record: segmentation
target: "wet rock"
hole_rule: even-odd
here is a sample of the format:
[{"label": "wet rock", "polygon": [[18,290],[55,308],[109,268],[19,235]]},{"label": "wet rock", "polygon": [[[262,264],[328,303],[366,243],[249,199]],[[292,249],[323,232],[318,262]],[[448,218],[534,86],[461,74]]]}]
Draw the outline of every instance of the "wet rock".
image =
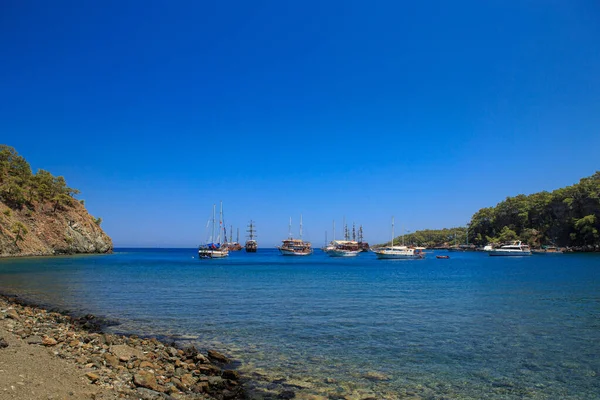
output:
[{"label": "wet rock", "polygon": [[178,353],[177,349],[173,348],[175,347],[170,347],[167,349],[167,353],[172,357],[178,357],[179,354]]},{"label": "wet rock", "polygon": [[225,389],[222,393],[223,399],[226,400],[234,399],[237,397],[237,393],[236,392]]},{"label": "wet rock", "polygon": [[209,386],[208,382],[204,381],[203,381],[195,384],[191,389],[194,393],[204,393],[208,392]]},{"label": "wet rock", "polygon": [[234,370],[224,370],[222,374],[222,376],[224,379],[235,380],[239,380],[240,377],[238,372]]},{"label": "wet rock", "polygon": [[382,373],[374,371],[370,371],[364,374],[364,378],[375,381],[385,381],[390,380],[389,376],[386,375]]},{"label": "wet rock", "polygon": [[150,389],[154,391],[158,391],[159,387],[155,377],[153,373],[146,371],[140,371],[134,375],[133,381],[136,386]]},{"label": "wet rock", "polygon": [[208,357],[213,360],[224,363],[229,363],[230,361],[226,356],[218,352],[213,350],[209,350],[208,353]]},{"label": "wet rock", "polygon": [[195,355],[195,360],[200,363],[204,364],[208,364],[210,362],[207,357],[200,353],[199,353]]},{"label": "wet rock", "polygon": [[211,364],[199,364],[201,365],[197,365],[198,370],[201,374],[208,375],[220,375],[221,371],[221,369]]},{"label": "wet rock", "polygon": [[0,338],[0,348],[5,348],[9,346],[8,342],[3,338]]},{"label": "wet rock", "polygon": [[286,391],[282,391],[277,397],[278,399],[282,399],[287,400],[292,399],[296,397],[295,392],[294,392],[290,390],[284,390]]},{"label": "wet rock", "polygon": [[225,384],[224,380],[220,377],[214,376],[212,376],[208,378],[208,383],[211,388],[222,388],[226,385]]}]

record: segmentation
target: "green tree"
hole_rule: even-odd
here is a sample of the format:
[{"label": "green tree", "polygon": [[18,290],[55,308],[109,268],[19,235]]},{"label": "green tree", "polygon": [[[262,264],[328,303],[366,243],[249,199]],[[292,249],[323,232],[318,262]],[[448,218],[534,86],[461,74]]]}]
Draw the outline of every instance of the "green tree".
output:
[{"label": "green tree", "polygon": [[508,242],[516,240],[519,238],[515,231],[511,230],[508,226],[504,226],[500,233],[500,234],[497,239],[500,242]]},{"label": "green tree", "polygon": [[575,229],[575,233],[572,234],[573,239],[579,244],[584,245],[588,245],[597,243],[600,236],[596,227],[596,221],[597,219],[595,215],[589,215],[577,220],[574,225]]},{"label": "green tree", "polygon": [[15,235],[15,243],[16,245],[19,241],[23,241],[25,236],[27,235],[28,231],[25,225],[18,221],[14,222],[11,228],[11,232]]},{"label": "green tree", "polygon": [[52,201],[54,204],[53,212],[56,212],[57,209],[66,206],[71,205],[73,201],[73,198],[64,193],[60,193],[55,195],[52,199]]}]

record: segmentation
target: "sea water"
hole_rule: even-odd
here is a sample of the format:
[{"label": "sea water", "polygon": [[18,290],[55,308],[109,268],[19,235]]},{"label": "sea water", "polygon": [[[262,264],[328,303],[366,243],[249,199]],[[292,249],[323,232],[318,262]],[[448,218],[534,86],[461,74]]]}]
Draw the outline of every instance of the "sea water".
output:
[{"label": "sea water", "polygon": [[[8,259],[0,260],[0,292],[18,295],[51,307],[101,315],[120,323],[109,328],[112,332],[159,336],[194,344],[201,349],[216,349],[239,360],[239,369],[259,393],[268,394],[290,389],[301,395],[319,395],[325,398],[436,399],[600,399],[600,255],[588,254],[537,255],[526,257],[490,257],[485,253],[428,253],[425,260],[378,260],[373,253],[363,253],[354,258],[331,258],[319,251],[308,257],[283,257],[274,249],[259,249],[258,253],[233,252],[227,259],[199,260],[195,249],[118,249],[111,255]],[[435,254],[450,254],[450,259],[435,259]]]}]

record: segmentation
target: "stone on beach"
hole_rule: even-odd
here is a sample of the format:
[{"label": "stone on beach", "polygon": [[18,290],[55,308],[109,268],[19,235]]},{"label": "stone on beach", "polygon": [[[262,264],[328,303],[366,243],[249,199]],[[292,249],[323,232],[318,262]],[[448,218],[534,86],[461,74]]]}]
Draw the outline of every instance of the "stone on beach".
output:
[{"label": "stone on beach", "polygon": [[[106,400],[119,398],[154,399],[241,399],[246,397],[239,373],[233,370],[223,371],[214,362],[222,363],[231,361],[225,356],[215,351],[209,351],[210,357],[199,353],[194,346],[179,349],[154,338],[144,338],[86,331],[84,322],[101,320],[91,315],[77,318],[17,304],[8,302],[6,297],[0,296],[0,332],[14,335],[16,340],[26,343],[51,347],[50,351],[29,347],[29,352],[43,351],[45,355],[70,365],[61,368],[62,373],[68,373],[75,379],[83,379],[99,393],[103,391],[105,395],[98,397]],[[55,377],[48,377],[44,387],[54,384]],[[0,338],[0,349],[9,342]],[[74,392],[78,391],[76,383],[68,388]],[[11,310],[12,317],[6,317],[6,310]],[[58,389],[52,389],[47,393],[51,395]],[[23,348],[17,343],[16,349]],[[110,397],[105,394],[111,392]]]},{"label": "stone on beach", "polygon": [[111,353],[115,355],[120,361],[126,362],[130,360],[134,357],[138,359],[145,359],[144,354],[141,350],[131,347],[128,345],[114,345],[110,347]]},{"label": "stone on beach", "polygon": [[50,337],[47,336],[42,339],[42,345],[50,347],[50,346],[54,346],[58,343],[57,340],[51,337]]},{"label": "stone on beach", "polygon": [[12,309],[8,309],[5,314],[5,317],[8,318],[16,320],[21,320],[21,319],[19,315],[16,311],[15,309],[11,308]]},{"label": "stone on beach", "polygon": [[95,382],[99,380],[101,378],[98,375],[92,372],[88,372],[87,374],[86,372],[86,377],[91,380],[89,381]]},{"label": "stone on beach", "polygon": [[140,371],[134,375],[133,381],[136,386],[147,388],[155,391],[159,391],[159,387],[154,374],[148,371]]}]

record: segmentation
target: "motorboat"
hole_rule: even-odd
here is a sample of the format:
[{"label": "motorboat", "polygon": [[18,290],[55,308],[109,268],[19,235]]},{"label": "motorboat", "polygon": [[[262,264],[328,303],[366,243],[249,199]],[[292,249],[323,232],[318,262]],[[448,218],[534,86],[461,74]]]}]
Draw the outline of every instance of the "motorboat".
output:
[{"label": "motorboat", "polygon": [[527,244],[524,244],[520,241],[515,241],[510,244],[501,246],[500,248],[493,249],[489,251],[489,256],[529,256],[532,254],[530,248]]}]

